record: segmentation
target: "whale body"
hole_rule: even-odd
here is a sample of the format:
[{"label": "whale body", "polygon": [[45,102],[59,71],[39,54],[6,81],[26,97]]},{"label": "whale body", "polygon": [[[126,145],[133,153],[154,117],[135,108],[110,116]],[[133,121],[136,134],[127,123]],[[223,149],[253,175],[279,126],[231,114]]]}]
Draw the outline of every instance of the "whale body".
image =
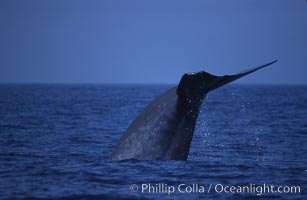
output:
[{"label": "whale body", "polygon": [[170,89],[152,101],[136,118],[127,129],[114,149],[111,156],[111,160],[123,160],[127,159],[148,160],[187,160],[190,147],[194,132],[196,122],[202,102],[207,93],[217,88],[272,64],[278,61],[277,60],[251,69],[244,72],[232,75],[216,76],[203,71],[195,73],[187,73],[183,75],[178,85]]}]

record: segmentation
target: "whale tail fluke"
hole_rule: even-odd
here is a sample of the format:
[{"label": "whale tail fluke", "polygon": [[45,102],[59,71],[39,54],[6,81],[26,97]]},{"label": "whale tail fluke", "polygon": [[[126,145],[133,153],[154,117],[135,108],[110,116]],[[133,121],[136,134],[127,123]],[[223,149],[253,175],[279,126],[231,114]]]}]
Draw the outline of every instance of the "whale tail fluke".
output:
[{"label": "whale tail fluke", "polygon": [[260,69],[264,68],[277,62],[279,60],[274,60],[274,61],[252,68],[240,73],[232,75],[217,76],[209,74],[208,75],[210,76],[210,80],[208,85],[207,88],[207,92],[208,92],[222,86],[227,84],[238,79],[254,72]]}]

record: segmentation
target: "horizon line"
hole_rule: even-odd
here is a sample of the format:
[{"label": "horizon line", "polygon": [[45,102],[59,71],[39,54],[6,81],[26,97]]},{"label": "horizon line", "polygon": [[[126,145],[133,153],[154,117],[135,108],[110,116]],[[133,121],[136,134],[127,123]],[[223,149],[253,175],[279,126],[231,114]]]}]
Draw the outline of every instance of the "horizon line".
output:
[{"label": "horizon line", "polygon": [[[130,82],[116,82],[112,83],[108,82],[0,82],[0,85],[176,85],[179,83],[158,83],[156,82],[150,83],[134,82],[136,83]],[[232,83],[228,85],[270,85],[275,86],[273,85],[280,86],[307,86],[307,83]]]}]

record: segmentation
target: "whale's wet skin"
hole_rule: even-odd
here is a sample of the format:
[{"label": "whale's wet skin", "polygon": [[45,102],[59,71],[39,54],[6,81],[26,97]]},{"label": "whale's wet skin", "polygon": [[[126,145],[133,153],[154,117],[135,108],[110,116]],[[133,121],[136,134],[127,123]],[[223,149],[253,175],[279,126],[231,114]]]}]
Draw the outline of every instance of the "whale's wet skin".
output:
[{"label": "whale's wet skin", "polygon": [[[234,84],[219,88],[206,96],[201,107],[187,161],[162,160],[146,161],[131,160],[110,162],[109,158],[113,149],[129,125],[151,101],[175,85],[0,85],[0,199],[32,198],[55,199],[127,199],[143,197],[149,199],[238,199],[259,199],[255,194],[219,194],[212,192],[208,194],[193,193],[189,194],[150,194],[130,191],[131,184],[150,183],[163,183],[171,185],[200,183],[205,185],[221,183],[231,185],[255,184],[300,185],[305,195],[307,186],[306,180],[307,140],[306,134],[307,98],[307,86],[292,86],[238,85]],[[286,194],[266,194],[273,199],[306,199],[304,195]]]},{"label": "whale's wet skin", "polygon": [[235,75],[214,76],[204,71],[196,73],[187,73],[183,75],[177,87],[170,89],[166,92],[158,97],[144,109],[128,128],[119,142],[113,151],[111,158],[113,160],[123,160],[127,159],[150,160],[156,159],[169,160],[186,160],[189,152],[191,143],[194,133],[195,126],[202,102],[206,94],[211,91],[226,84],[238,79],[277,62],[277,60]]}]

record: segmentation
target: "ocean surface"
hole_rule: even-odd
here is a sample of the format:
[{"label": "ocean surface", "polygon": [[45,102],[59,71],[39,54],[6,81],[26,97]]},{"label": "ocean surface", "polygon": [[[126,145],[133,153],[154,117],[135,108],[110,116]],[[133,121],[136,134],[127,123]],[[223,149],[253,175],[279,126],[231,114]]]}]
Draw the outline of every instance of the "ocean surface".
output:
[{"label": "ocean surface", "polygon": [[[264,199],[307,199],[307,86],[283,86],[229,85],[211,92],[206,97],[200,113],[187,161],[139,161],[135,160],[119,161],[109,161],[112,150],[128,126],[149,102],[172,86],[168,85],[102,85],[8,84],[0,86],[0,199]],[[282,193],[265,191],[263,184],[281,188]],[[299,186],[300,191],[290,192],[291,186]],[[245,186],[246,192],[240,192],[238,188]],[[229,190],[231,186],[235,187],[235,192]],[[151,187],[150,191],[145,187]],[[251,188],[248,193],[247,187]]]}]

